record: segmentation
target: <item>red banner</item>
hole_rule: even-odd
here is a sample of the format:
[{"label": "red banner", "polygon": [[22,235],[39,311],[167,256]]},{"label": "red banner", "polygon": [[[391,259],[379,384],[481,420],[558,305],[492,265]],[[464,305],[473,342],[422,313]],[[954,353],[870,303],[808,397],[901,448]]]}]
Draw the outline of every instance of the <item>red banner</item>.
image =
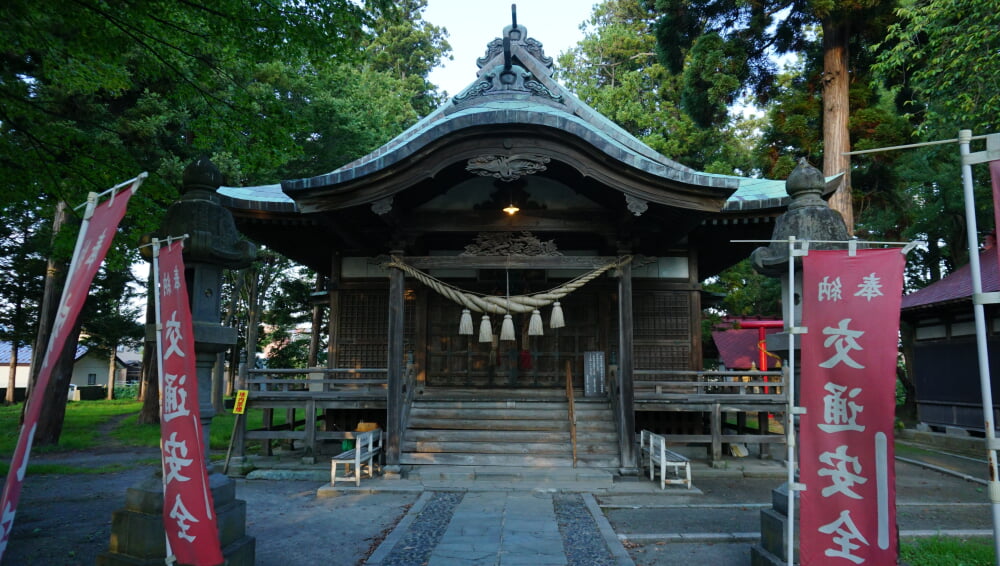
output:
[{"label": "red banner", "polygon": [[102,204],[95,206],[89,219],[85,218],[77,243],[46,351],[33,389],[35,393],[27,401],[23,422],[0,503],[0,562],[7,546],[27,468],[32,444],[44,400],[44,393],[51,379],[53,368],[67,340],[69,330],[74,326],[88,294],[91,283],[105,257],[125,211],[130,198],[138,188],[145,176],[134,180],[127,189],[115,193]]},{"label": "red banner", "polygon": [[800,548],[801,565],[869,564],[874,565],[897,564],[898,542],[896,522],[893,435],[899,317],[905,256],[898,250],[859,250],[853,257],[846,251],[811,251],[803,260],[803,326],[809,330],[802,338],[801,405],[807,409],[800,422],[800,480],[806,487],[801,493]]},{"label": "red banner", "polygon": [[163,461],[164,499],[163,519],[167,537],[168,551],[182,564],[197,566],[215,566],[223,562],[205,457],[205,441],[202,437],[195,360],[194,339],[182,255],[183,246],[179,241],[167,245],[158,251],[157,270],[158,335],[157,340],[160,356],[161,428],[161,448]]}]

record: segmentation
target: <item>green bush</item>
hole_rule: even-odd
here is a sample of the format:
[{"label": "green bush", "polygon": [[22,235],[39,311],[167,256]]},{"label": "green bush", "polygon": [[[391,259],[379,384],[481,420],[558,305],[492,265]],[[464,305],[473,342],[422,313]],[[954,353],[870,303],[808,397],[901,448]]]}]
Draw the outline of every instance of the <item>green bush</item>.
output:
[{"label": "green bush", "polygon": [[120,385],[115,387],[114,394],[114,399],[127,400],[138,400],[138,393],[139,389],[138,384],[133,384],[131,385]]}]

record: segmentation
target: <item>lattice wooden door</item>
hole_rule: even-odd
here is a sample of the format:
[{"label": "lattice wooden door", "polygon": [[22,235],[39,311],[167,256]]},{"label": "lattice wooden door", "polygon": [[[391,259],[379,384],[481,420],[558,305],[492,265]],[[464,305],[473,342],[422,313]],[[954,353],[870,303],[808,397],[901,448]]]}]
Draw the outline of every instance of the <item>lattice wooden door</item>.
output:
[{"label": "lattice wooden door", "polygon": [[500,387],[505,388],[564,387],[564,363],[568,358],[574,363],[574,376],[581,372],[584,351],[599,350],[601,326],[599,322],[596,293],[588,293],[581,290],[563,300],[563,307],[566,314],[566,327],[556,330],[548,328],[549,308],[544,311],[545,328],[543,336],[527,336],[528,315],[513,314],[517,337],[513,342],[497,340],[503,315],[491,315],[494,337],[493,343],[479,343],[478,331],[481,315],[474,316],[475,335],[471,336],[457,335],[461,307],[438,295],[431,295],[428,307],[428,359],[427,386],[452,387]]}]

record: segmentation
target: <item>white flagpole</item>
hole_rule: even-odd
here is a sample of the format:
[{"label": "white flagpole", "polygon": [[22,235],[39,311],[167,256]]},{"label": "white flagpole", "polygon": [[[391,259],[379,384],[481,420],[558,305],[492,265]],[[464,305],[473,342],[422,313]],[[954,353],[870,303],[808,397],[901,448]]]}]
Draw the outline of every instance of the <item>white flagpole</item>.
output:
[{"label": "white flagpole", "polygon": [[960,130],[959,135],[959,145],[962,162],[961,166],[970,264],[970,275],[973,293],[973,306],[984,423],[989,470],[989,479],[988,490],[992,513],[994,541],[995,564],[1000,565],[1000,483],[997,476],[998,465],[997,456],[998,445],[995,433],[994,413],[983,296],[983,291],[978,244],[978,234],[974,201],[972,172],[970,156],[971,130]]},{"label": "white flagpole", "polygon": [[[159,399],[159,416],[161,424],[163,417],[163,379],[162,336],[162,326],[160,308],[160,285],[159,254],[161,241],[154,237],[151,244],[152,250],[153,289],[156,352]],[[165,546],[166,550],[165,564],[171,564],[175,562],[166,529],[166,524],[164,523]],[[160,442],[161,454],[161,472],[164,497],[166,492],[167,473],[165,469],[165,459],[162,452],[162,437]],[[165,509],[168,503],[164,501]]]},{"label": "white flagpole", "polygon": [[795,419],[798,408],[795,402],[795,335],[796,331],[795,308],[795,272],[796,240],[795,236],[790,236],[788,242],[788,274],[789,278],[786,314],[786,326],[788,337],[789,358],[788,362],[788,412],[786,438],[788,467],[787,472],[788,502],[786,532],[786,557],[788,566],[792,566],[794,559],[795,509],[795,495],[797,491],[797,484],[795,476],[796,462],[796,446]]}]

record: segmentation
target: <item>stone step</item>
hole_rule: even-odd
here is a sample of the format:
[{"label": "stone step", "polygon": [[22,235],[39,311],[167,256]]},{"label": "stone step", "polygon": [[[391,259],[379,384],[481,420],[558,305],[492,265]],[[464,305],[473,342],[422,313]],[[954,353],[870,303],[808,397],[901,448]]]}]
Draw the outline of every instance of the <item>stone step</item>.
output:
[{"label": "stone step", "polygon": [[[442,430],[412,429],[405,431],[404,441],[430,441],[488,442],[493,443],[498,441],[496,430]],[[513,430],[504,431],[502,441],[507,442],[521,443],[542,442],[565,442],[568,438],[565,431]],[[584,438],[589,442],[613,444],[617,445],[618,436],[614,430],[608,431],[582,431],[578,429],[578,441]]]},{"label": "stone step", "polygon": [[[400,456],[400,463],[404,465],[444,465],[467,466],[514,466],[537,467],[573,467],[573,456],[541,455],[492,454],[418,453],[402,452]],[[596,468],[618,468],[620,465],[618,456],[596,456],[578,455],[578,466]]]},{"label": "stone step", "polygon": [[[410,411],[408,425],[401,442],[401,465],[530,466],[572,468],[573,463],[567,400],[554,395],[552,390],[541,393],[533,391],[525,392],[525,397],[486,399],[475,395],[477,391],[462,390],[451,392],[453,398],[435,398],[417,397]],[[577,430],[577,466],[618,468],[620,457],[617,432],[611,407],[607,399],[587,399],[576,404]]]},{"label": "stone step", "polygon": [[[442,419],[415,417],[411,415],[408,425],[410,429],[449,430],[477,430],[499,432],[516,430],[529,431],[559,431],[568,434],[570,430],[569,420],[544,420],[538,419],[520,420],[508,419],[484,420],[473,418],[454,418]],[[577,431],[615,432],[615,424],[611,422],[594,420],[594,421],[577,421]]]},{"label": "stone step", "polygon": [[495,408],[461,408],[414,406],[410,412],[410,418],[429,418],[438,419],[469,418],[500,420],[568,420],[568,412],[565,407],[557,408],[521,408],[517,409]]},{"label": "stone step", "polygon": [[585,484],[607,488],[613,487],[614,473],[604,469],[562,467],[550,468],[499,466],[484,467],[478,466],[445,466],[427,465],[414,467],[406,472],[406,478],[426,484],[434,482],[444,482],[450,485],[459,485],[470,482],[504,482],[565,485],[570,484]]},{"label": "stone step", "polygon": [[[544,443],[486,442],[457,442],[447,441],[429,442],[425,441],[417,442],[403,442],[400,449],[405,452],[436,453],[472,453],[495,454],[551,454],[572,455],[572,446],[568,438],[561,442]],[[577,441],[577,454],[597,454],[614,455],[618,453],[617,444],[613,445],[587,442],[583,443]]]}]

